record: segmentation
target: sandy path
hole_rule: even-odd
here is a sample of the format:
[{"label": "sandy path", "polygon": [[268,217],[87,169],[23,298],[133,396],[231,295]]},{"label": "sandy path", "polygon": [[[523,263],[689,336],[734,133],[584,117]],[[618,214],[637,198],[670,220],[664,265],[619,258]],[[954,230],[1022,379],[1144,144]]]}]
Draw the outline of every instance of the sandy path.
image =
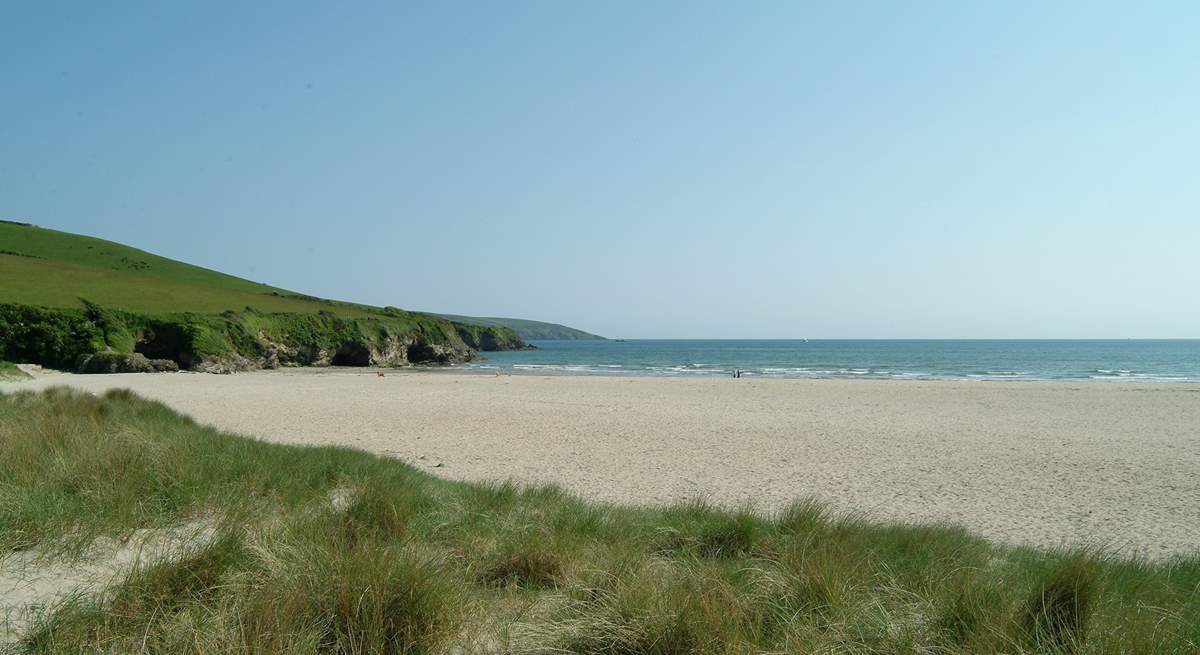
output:
[{"label": "sandy path", "polygon": [[216,533],[211,521],[201,519],[168,528],[148,528],[132,531],[123,542],[104,536],[94,542],[78,558],[60,557],[37,548],[0,554],[0,652],[8,644],[16,643],[42,616],[50,614],[63,602],[76,596],[95,596],[111,584],[121,582],[135,567],[179,559],[204,547],[212,541]]},{"label": "sandy path", "polygon": [[701,495],[726,505],[748,504],[769,512],[800,496],[814,495],[835,507],[890,519],[956,522],[991,538],[1043,546],[1095,543],[1155,557],[1200,550],[1200,385],[626,378],[503,376],[392,372],[380,379],[373,371],[336,369],[280,371],[222,376],[191,374],[84,376],[50,374],[33,381],[5,384],[2,389],[37,388],[66,383],[93,390],[125,386],[224,429],[295,444],[341,444],[402,458],[441,476],[470,480],[499,479],[556,483],[591,498],[632,503],[657,503]]}]

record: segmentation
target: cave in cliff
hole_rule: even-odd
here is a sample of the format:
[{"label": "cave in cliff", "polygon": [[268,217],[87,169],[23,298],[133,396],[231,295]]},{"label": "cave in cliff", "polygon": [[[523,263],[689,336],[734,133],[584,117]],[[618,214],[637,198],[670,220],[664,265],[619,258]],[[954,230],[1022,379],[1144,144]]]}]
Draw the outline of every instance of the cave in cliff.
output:
[{"label": "cave in cliff", "polygon": [[161,324],[147,327],[135,335],[133,351],[141,354],[150,359],[165,359],[174,361],[181,366],[186,367],[191,358],[187,356],[187,338],[182,329],[170,324]]},{"label": "cave in cliff", "polygon": [[369,366],[371,362],[370,351],[365,344],[352,342],[341,345],[333,356],[330,363],[336,366]]}]

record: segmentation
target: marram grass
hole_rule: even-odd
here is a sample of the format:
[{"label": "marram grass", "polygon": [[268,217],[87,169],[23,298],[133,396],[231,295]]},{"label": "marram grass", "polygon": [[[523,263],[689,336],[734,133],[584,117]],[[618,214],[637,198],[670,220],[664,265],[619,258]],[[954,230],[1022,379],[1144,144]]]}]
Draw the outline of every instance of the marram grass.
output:
[{"label": "marram grass", "polygon": [[99,397],[63,389],[0,396],[0,547],[6,552],[34,549],[78,554],[97,535],[119,536],[140,528],[173,526],[201,518],[214,524],[217,535],[192,553],[140,566],[99,596],[80,595],[58,606],[30,628],[16,652],[295,653],[1020,653],[1194,653],[1200,650],[1200,557],[1155,562],[1117,558],[1096,551],[1050,552],[993,544],[954,527],[882,524],[834,514],[804,500],[776,516],[726,511],[697,501],[666,508],[637,508],[588,503],[554,488],[460,483],[438,480],[397,461],[342,448],[303,448],[271,444],[202,427],[158,404],[118,391]]}]

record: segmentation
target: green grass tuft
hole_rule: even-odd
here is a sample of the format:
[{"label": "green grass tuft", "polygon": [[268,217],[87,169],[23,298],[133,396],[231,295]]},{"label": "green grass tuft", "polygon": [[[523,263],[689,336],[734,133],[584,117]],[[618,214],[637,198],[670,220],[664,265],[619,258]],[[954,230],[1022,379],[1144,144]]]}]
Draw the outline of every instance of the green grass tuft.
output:
[{"label": "green grass tuft", "polygon": [[1041,650],[1066,653],[1076,653],[1083,644],[1094,597],[1097,592],[1097,581],[1100,567],[1096,560],[1081,554],[1075,554],[1056,564],[1052,570],[1038,585],[1036,590],[1026,602],[1022,610],[1025,629],[1034,647]]},{"label": "green grass tuft", "polygon": [[764,525],[760,518],[748,512],[729,513],[719,510],[700,499],[666,509],[665,514],[668,523],[659,530],[659,550],[664,553],[686,554],[697,557],[744,557],[750,555],[761,537]]}]

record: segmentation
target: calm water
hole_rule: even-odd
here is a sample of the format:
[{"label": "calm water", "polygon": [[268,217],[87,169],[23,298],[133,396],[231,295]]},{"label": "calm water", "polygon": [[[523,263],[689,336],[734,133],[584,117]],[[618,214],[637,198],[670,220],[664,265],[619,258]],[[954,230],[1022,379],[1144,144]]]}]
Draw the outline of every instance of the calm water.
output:
[{"label": "calm water", "polygon": [[515,373],[595,375],[728,376],[740,369],[744,376],[787,378],[826,378],[1137,381],[1156,382],[1200,382],[1200,340],[814,340],[809,342],[789,340],[633,340],[625,341],[536,341],[539,350],[487,353],[488,359],[464,367],[484,371],[498,368]]}]

